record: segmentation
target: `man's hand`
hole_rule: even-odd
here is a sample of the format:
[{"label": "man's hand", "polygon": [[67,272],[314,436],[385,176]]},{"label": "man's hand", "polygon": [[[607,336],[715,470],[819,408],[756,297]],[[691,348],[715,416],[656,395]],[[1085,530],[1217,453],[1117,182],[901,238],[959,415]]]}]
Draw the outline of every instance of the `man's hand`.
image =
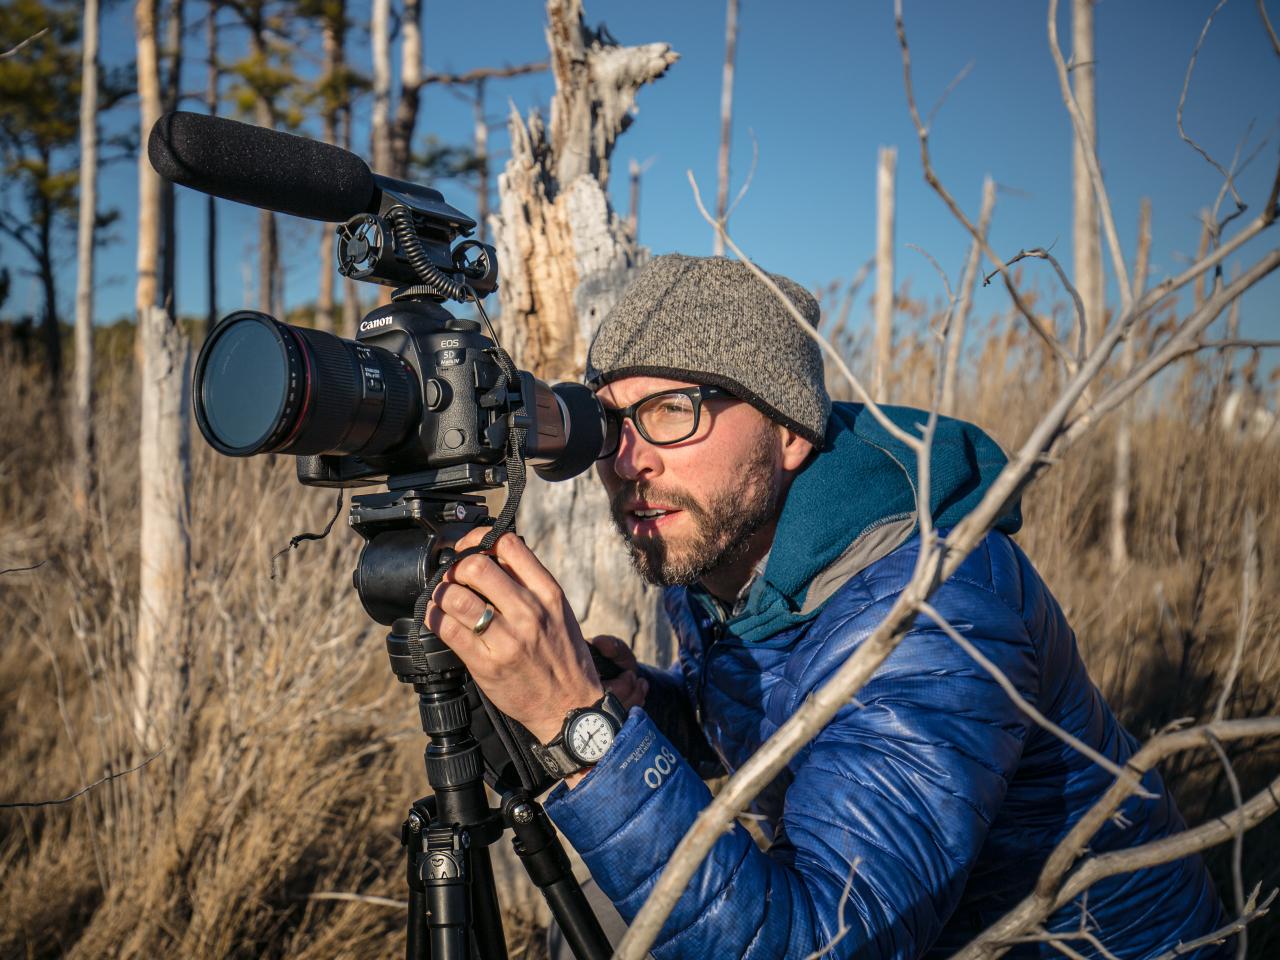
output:
[{"label": "man's hand", "polygon": [[[467,556],[450,567],[428,606],[425,624],[458,655],[477,684],[499,710],[522,724],[543,744],[559,735],[566,713],[573,708],[590,706],[605,693],[578,623],[558,583],[517,535],[507,534],[498,541],[492,553]],[[479,544],[488,529],[477,527],[456,544],[458,552]],[[488,602],[495,609],[491,624],[479,635],[474,630]]]},{"label": "man's hand", "polygon": [[601,656],[610,661],[618,668],[619,672],[617,676],[604,681],[604,688],[609,692],[613,693],[627,710],[634,706],[643,706],[649,689],[649,682],[639,674],[637,660],[628,645],[622,639],[609,635],[600,635],[590,639],[589,642]]}]

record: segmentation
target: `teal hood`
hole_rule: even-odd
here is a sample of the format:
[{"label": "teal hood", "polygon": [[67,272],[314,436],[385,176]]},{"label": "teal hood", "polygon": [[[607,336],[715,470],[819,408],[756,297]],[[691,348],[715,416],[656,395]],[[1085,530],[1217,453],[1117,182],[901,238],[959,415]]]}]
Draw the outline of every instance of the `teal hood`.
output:
[{"label": "teal hood", "polygon": [[[817,616],[825,602],[851,577],[898,547],[917,532],[916,500],[917,464],[915,453],[885,430],[862,404],[834,403],[822,448],[793,481],[785,502],[764,572],[754,584],[743,610],[725,623],[729,634],[743,644],[780,647],[791,640],[778,635]],[[939,416],[932,445],[930,506],[937,528],[953,527],[977,505],[1008,460],[997,444],[975,425]],[[929,413],[911,408],[886,406],[881,408],[891,421],[909,434],[920,435]],[[1022,524],[1016,499],[998,520],[996,529],[1014,534]]]}]

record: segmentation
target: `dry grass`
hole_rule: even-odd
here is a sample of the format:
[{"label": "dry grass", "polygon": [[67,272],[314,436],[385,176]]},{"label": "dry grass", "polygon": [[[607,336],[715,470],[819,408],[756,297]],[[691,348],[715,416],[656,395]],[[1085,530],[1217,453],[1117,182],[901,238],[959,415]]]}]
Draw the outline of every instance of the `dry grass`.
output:
[{"label": "dry grass", "polygon": [[[269,580],[267,557],[293,533],[322,526],[333,506],[330,492],[298,488],[289,457],[233,461],[217,457],[194,438],[190,633],[173,642],[188,653],[186,696],[175,718],[156,718],[166,748],[151,764],[63,805],[0,812],[0,957],[295,957],[390,956],[403,954],[402,912],[369,903],[308,899],[310,893],[341,891],[401,899],[404,895],[398,825],[409,800],[425,788],[414,699],[389,674],[381,630],[366,618],[348,583],[355,547],[346,531],[293,555],[282,582]],[[1092,673],[1139,736],[1176,717],[1210,714],[1237,630],[1244,507],[1258,512],[1263,585],[1230,715],[1256,715],[1280,710],[1280,576],[1270,560],[1280,542],[1280,519],[1272,508],[1280,477],[1276,446],[1222,435],[1212,422],[1217,369],[1210,364],[1148,393],[1136,433],[1131,568],[1117,576],[1108,571],[1104,547],[1113,448],[1106,430],[1047,474],[1027,496],[1023,542],[1071,614]],[[136,615],[136,406],[127,330],[103,331],[100,498],[86,547],[71,516],[62,475],[67,459],[38,373],[6,349],[0,364],[0,569],[45,561],[39,570],[0,577],[0,802],[56,798],[148,756],[129,726],[128,650]],[[1020,438],[1054,384],[1038,348],[1001,323],[991,326],[985,352],[973,359],[962,411],[1009,445]],[[1211,757],[1197,755],[1169,772],[1190,820],[1226,809],[1227,783]],[[909,340],[902,346],[895,396],[908,403],[923,401],[933,352]],[[1272,822],[1251,837],[1245,878],[1277,884],[1279,831]],[[1254,749],[1236,755],[1246,792],[1280,764],[1280,755]],[[1274,924],[1254,930],[1253,956],[1274,956],[1280,942]],[[534,927],[515,917],[509,935],[518,956]],[[1229,901],[1225,850],[1211,858]]]}]

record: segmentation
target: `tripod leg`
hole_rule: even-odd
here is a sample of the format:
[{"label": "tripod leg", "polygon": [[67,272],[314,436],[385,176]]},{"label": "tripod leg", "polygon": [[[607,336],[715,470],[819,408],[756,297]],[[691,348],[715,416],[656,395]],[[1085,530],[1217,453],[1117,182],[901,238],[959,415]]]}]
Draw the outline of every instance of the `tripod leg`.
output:
[{"label": "tripod leg", "polygon": [[477,949],[477,960],[506,960],[508,954],[490,853],[488,846],[475,846],[470,849],[472,930]]},{"label": "tripod leg", "polygon": [[469,924],[469,843],[466,831],[455,824],[450,827],[428,828],[427,845],[421,861],[422,880],[425,888],[431,960],[469,960],[471,954]]},{"label": "tripod leg", "polygon": [[406,955],[407,960],[430,960],[427,918],[426,886],[421,873],[423,853],[423,842],[422,833],[431,816],[429,809],[420,809],[416,803],[402,827],[402,844],[405,848],[409,898]]},{"label": "tripod leg", "polygon": [[527,796],[512,794],[503,806],[514,833],[514,846],[531,879],[541,890],[547,903],[574,955],[579,960],[607,960],[613,953],[612,947],[572,872],[570,863],[555,831],[541,806]]}]

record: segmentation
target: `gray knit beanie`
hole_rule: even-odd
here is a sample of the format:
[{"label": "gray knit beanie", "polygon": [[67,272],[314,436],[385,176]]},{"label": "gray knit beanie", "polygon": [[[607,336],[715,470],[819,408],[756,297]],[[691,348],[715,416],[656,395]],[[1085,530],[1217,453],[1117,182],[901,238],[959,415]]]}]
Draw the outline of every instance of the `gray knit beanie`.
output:
[{"label": "gray knit beanie", "polygon": [[[654,376],[719,386],[815,443],[822,443],[830,407],[819,346],[801,330],[775,294],[741,262],[719,257],[703,258],[672,254],[656,257],[640,268],[596,333],[588,354],[585,382],[594,389],[626,376]],[[814,298],[798,284],[784,276],[770,275],[809,323],[817,324],[820,310]]]}]

